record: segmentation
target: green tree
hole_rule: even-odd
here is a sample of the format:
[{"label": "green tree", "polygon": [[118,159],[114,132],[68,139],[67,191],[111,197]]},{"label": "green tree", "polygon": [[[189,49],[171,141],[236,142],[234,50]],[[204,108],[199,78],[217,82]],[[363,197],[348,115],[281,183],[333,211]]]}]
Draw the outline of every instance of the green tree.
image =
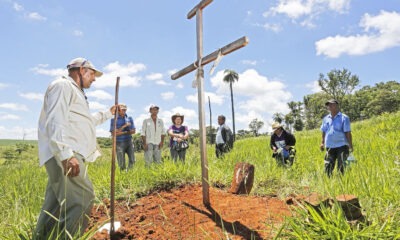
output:
[{"label": "green tree", "polygon": [[225,76],[224,74],[223,80],[224,82],[229,83],[231,98],[232,117],[233,127],[233,139],[235,142],[235,118],[233,94],[233,83],[239,80],[239,74],[232,70],[226,69],[224,72]]},{"label": "green tree", "polygon": [[284,115],[281,113],[274,113],[272,117],[273,121],[275,122],[282,123],[284,120]]},{"label": "green tree", "polygon": [[320,73],[318,84],[321,87],[322,91],[329,95],[331,97],[337,100],[341,103],[345,95],[352,93],[356,86],[358,86],[360,82],[358,76],[350,74],[352,73],[346,69],[340,70],[333,69],[327,74],[327,78],[325,78],[324,74]]},{"label": "green tree", "polygon": [[307,129],[314,129],[319,127],[321,123],[321,119],[327,114],[327,111],[324,104],[328,98],[327,94],[323,93],[317,93],[313,94],[307,95],[303,98],[304,108],[304,116],[305,120],[304,127]]},{"label": "green tree", "polygon": [[254,133],[254,136],[258,136],[258,131],[264,126],[264,122],[260,120],[260,121],[256,118],[252,120],[249,125],[250,130]]}]

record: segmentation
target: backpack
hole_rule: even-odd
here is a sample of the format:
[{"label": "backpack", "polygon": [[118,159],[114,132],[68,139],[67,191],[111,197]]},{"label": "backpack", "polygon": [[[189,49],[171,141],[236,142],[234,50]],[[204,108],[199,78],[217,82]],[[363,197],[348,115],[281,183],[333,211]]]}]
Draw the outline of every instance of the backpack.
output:
[{"label": "backpack", "polygon": [[230,149],[234,148],[233,147],[234,140],[233,139],[233,134],[230,128],[225,126],[224,129],[226,133],[226,140],[225,142]]}]

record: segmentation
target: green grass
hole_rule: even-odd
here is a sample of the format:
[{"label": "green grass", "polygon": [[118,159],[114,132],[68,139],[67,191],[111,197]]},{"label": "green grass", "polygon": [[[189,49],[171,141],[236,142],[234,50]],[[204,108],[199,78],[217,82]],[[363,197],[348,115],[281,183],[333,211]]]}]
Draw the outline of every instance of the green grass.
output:
[{"label": "green grass", "polygon": [[[276,229],[276,238],[299,239],[400,239],[400,137],[400,113],[382,116],[352,124],[354,151],[357,163],[349,168],[343,176],[335,173],[332,178],[328,178],[323,171],[323,161],[324,153],[319,150],[321,134],[318,130],[299,132],[295,134],[297,139],[297,159],[293,167],[289,169],[278,167],[273,160],[268,146],[270,138],[260,137],[236,141],[234,150],[221,159],[215,157],[213,145],[207,147],[209,170],[209,179],[211,184],[217,183],[230,187],[234,167],[237,162],[247,162],[255,165],[255,178],[252,194],[257,195],[275,194],[282,200],[290,194],[301,194],[306,195],[313,191],[331,198],[341,194],[352,194],[358,197],[370,224],[353,228],[346,222],[341,211],[334,207],[333,210],[323,210],[323,218],[308,209],[298,209],[295,217],[288,218],[281,229]],[[17,239],[21,237],[30,238],[32,229],[34,229],[43,199],[47,178],[44,168],[38,168],[37,147],[21,154],[14,162],[0,160],[0,210],[0,239]],[[134,202],[136,198],[161,188],[169,188],[186,183],[201,182],[200,154],[198,148],[192,145],[188,151],[185,164],[175,164],[168,159],[162,164],[146,168],[144,164],[143,153],[136,153],[137,164],[130,172],[116,172],[116,198]],[[89,165],[89,173],[94,185],[98,202],[110,196],[110,166],[111,156],[110,149],[103,149],[103,156],[94,163]],[[166,148],[162,156],[170,155]]]}]

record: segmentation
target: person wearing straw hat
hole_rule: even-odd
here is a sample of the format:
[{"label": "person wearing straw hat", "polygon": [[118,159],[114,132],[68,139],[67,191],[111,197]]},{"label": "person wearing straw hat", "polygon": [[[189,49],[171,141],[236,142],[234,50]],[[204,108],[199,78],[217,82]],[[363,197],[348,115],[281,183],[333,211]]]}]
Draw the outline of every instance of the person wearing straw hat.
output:
[{"label": "person wearing straw hat", "polygon": [[38,145],[40,166],[45,166],[48,177],[48,182],[45,195],[45,199],[40,213],[33,239],[51,239],[55,238],[64,239],[79,239],[83,234],[87,226],[95,195],[92,184],[87,173],[86,163],[95,161],[101,154],[96,142],[96,126],[111,118],[115,112],[116,106],[111,107],[108,111],[91,114],[84,89],[88,89],[95,80],[102,75],[101,71],[97,70],[91,62],[83,58],[75,58],[67,65],[68,75],[51,82],[46,91],[38,125]]},{"label": "person wearing straw hat", "polygon": [[165,132],[164,124],[162,119],[158,118],[159,107],[153,104],[149,106],[150,118],[144,120],[142,125],[141,134],[143,144],[146,166],[150,166],[153,162],[157,163],[161,163],[161,153],[164,141],[165,136]]},{"label": "person wearing straw hat", "polygon": [[178,113],[176,113],[171,117],[173,125],[170,126],[168,130],[168,134],[170,137],[170,150],[171,158],[176,162],[178,157],[183,162],[185,161],[186,149],[187,149],[189,145],[188,146],[187,140],[189,136],[188,127],[182,125],[184,121],[184,115],[182,115]]},{"label": "person wearing straw hat", "polygon": [[295,139],[294,135],[286,131],[280,123],[274,122],[272,125],[273,134],[271,135],[270,142],[270,147],[273,151],[273,156],[276,160],[279,165],[289,166],[293,165],[294,160],[296,151],[295,150],[296,139]]},{"label": "person wearing straw hat", "polygon": [[[116,126],[116,149],[118,164],[121,171],[127,170],[133,167],[135,163],[134,146],[132,140],[132,134],[135,134],[136,130],[133,119],[126,114],[127,108],[126,104],[120,103],[118,108],[118,112]],[[110,132],[114,135],[114,118],[112,118],[110,125]],[[128,156],[128,168],[126,165],[125,154],[129,155]]]},{"label": "person wearing straw hat", "polygon": [[337,160],[337,168],[340,173],[344,174],[344,164],[346,160],[349,155],[353,150],[351,128],[350,124],[350,120],[348,116],[340,112],[339,103],[336,99],[332,99],[324,103],[330,113],[323,118],[321,128],[322,136],[322,140],[320,146],[321,152],[326,148],[325,160],[324,158],[325,168],[325,172],[330,178],[335,167],[335,163]]}]

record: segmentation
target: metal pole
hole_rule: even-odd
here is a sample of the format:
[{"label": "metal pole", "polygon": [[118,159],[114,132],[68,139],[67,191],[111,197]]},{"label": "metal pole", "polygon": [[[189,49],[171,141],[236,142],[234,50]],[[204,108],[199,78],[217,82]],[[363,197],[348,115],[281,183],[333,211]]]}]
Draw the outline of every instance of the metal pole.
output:
[{"label": "metal pole", "polygon": [[[206,139],[205,127],[204,106],[204,88],[203,84],[204,80],[204,71],[202,66],[200,65],[198,69],[197,68],[197,73],[198,97],[199,120],[200,138],[200,149],[202,168],[202,179],[203,201],[204,206],[210,206],[209,193],[208,166],[207,158]],[[202,9],[198,8],[196,14],[196,21],[197,43],[197,58],[198,60],[202,59],[203,51],[203,37],[202,14]]]},{"label": "metal pole", "polygon": [[[111,186],[110,195],[111,193],[110,200],[110,239],[113,239],[113,235],[115,231],[114,222],[114,211],[115,191],[115,166],[116,146],[116,129],[118,113],[119,107],[117,107],[115,111],[114,117],[113,136],[112,154],[111,169]],[[115,91],[115,106],[118,106],[118,97],[119,85],[120,77],[117,77]]]}]

